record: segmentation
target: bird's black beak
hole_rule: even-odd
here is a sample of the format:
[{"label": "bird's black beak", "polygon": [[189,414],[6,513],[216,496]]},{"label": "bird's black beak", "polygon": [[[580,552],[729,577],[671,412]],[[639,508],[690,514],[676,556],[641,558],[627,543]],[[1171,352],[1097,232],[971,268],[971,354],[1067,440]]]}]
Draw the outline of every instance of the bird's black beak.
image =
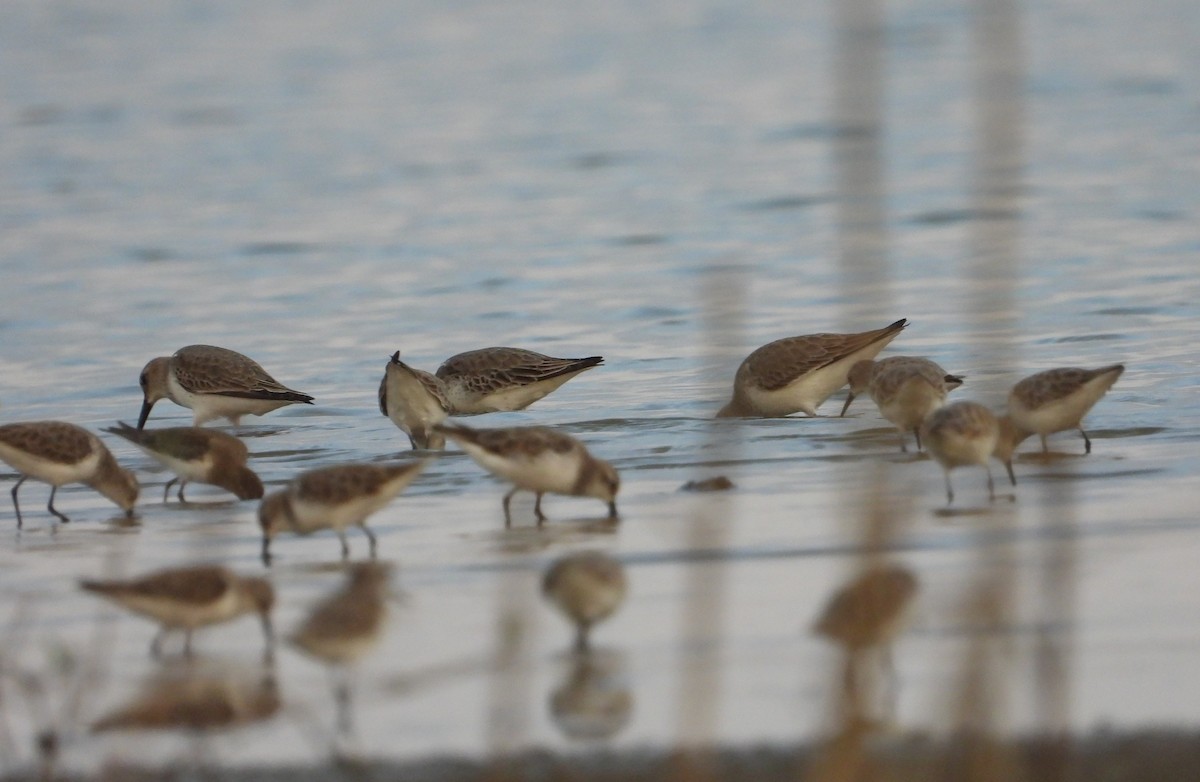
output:
[{"label": "bird's black beak", "polygon": [[264,566],[270,567],[272,559],[269,549],[270,543],[270,538],[264,535],[261,553],[261,558]]},{"label": "bird's black beak", "polygon": [[142,430],[154,405],[155,404],[147,399],[144,399],[136,428],[138,430]]},{"label": "bird's black beak", "polygon": [[840,414],[839,417],[843,417],[847,411],[849,407],[855,398],[855,394],[851,391],[848,395]]}]

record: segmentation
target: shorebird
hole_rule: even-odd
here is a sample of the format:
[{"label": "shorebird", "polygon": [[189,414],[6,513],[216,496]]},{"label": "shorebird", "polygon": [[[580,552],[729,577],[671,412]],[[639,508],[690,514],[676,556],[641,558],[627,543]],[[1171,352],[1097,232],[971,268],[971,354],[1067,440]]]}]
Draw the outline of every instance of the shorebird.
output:
[{"label": "shorebird", "polygon": [[[842,646],[847,653],[844,670],[844,683],[846,694],[855,714],[865,714],[864,694],[861,690],[859,671],[868,653],[877,650],[885,674],[893,680],[895,673],[890,646],[905,625],[918,584],[915,574],[902,566],[885,564],[871,567],[839,589],[831,598],[813,627],[814,632]],[[895,688],[893,684],[887,699],[890,706],[894,706]]]},{"label": "shorebird", "polygon": [[[948,502],[953,503],[954,495],[949,474],[955,467],[976,465],[985,467],[990,500],[995,498],[993,479],[988,462],[994,455],[1002,459],[1005,440],[1002,424],[990,410],[974,402],[961,401],[937,409],[926,418],[920,429],[926,448],[944,469]],[[1010,464],[1006,464],[1012,484],[1017,484]]]},{"label": "shorebird", "polygon": [[264,490],[262,482],[256,474],[246,466],[248,450],[244,443],[235,436],[215,430],[196,427],[176,427],[160,429],[137,429],[119,421],[117,427],[106,428],[105,431],[125,438],[159,461],[176,475],[164,486],[163,499],[166,503],[171,486],[179,482],[177,495],[180,502],[185,502],[184,489],[190,481],[218,486],[234,494],[241,500],[262,498]]},{"label": "shorebird", "polygon": [[553,563],[545,572],[542,583],[542,594],[576,626],[575,650],[582,653],[589,649],[589,633],[592,626],[613,614],[625,597],[627,585],[624,569],[618,561],[601,552],[589,551],[562,557]]},{"label": "shorebird", "polygon": [[850,368],[859,361],[874,358],[907,324],[904,318],[884,328],[855,334],[817,334],[780,339],[756,349],[740,365],[735,377],[732,399],[718,412],[717,417],[781,417],[799,411],[815,417],[817,407],[838,389],[846,384]]},{"label": "shorebird", "polygon": [[1085,453],[1091,453],[1091,441],[1082,426],[1082,419],[1124,372],[1124,366],[1119,364],[1096,369],[1072,368],[1058,368],[1036,373],[1016,383],[1008,396],[1009,417],[1019,436],[1017,443],[1034,433],[1040,436],[1043,452],[1048,452],[1047,435],[1057,432],[1077,428],[1085,441]]},{"label": "shorebird", "polygon": [[337,675],[335,682],[335,698],[338,708],[338,726],[343,733],[349,732],[351,724],[350,713],[351,692],[346,669],[375,647],[381,638],[386,619],[386,592],[391,570],[390,565],[374,562],[365,562],[351,566],[346,584],[314,607],[304,622],[289,638],[290,643],[306,654],[333,667]]},{"label": "shorebird", "polygon": [[263,629],[268,658],[273,645],[273,635],[270,615],[276,598],[271,584],[264,579],[240,576],[224,567],[213,565],[198,565],[162,570],[131,580],[85,580],[80,582],[81,588],[106,598],[128,610],[158,622],[161,628],[152,641],[150,649],[153,657],[161,657],[163,639],[172,631],[181,631],[185,634],[184,655],[190,658],[193,631],[201,627],[226,622],[251,613],[258,614]]},{"label": "shorebird", "polygon": [[856,396],[866,391],[875,403],[883,417],[897,427],[900,432],[901,450],[907,452],[906,433],[911,432],[915,435],[918,451],[922,448],[919,426],[929,414],[944,404],[948,392],[962,384],[962,377],[949,374],[933,361],[919,357],[897,356],[877,361],[865,360],[857,362],[851,369],[848,375],[850,390],[841,413],[843,417]]},{"label": "shorebird", "polygon": [[546,493],[594,497],[608,503],[610,518],[617,518],[616,497],[619,487],[619,477],[615,468],[607,462],[593,457],[582,443],[568,435],[546,427],[522,427],[483,429],[438,424],[434,428],[456,442],[482,467],[497,476],[513,483],[513,487],[503,498],[506,526],[511,526],[510,502],[513,495],[520,490],[533,492],[536,496],[534,511],[539,525],[547,519],[541,510],[541,498]]},{"label": "shorebird", "polygon": [[547,395],[580,373],[601,364],[604,358],[598,356],[579,358],[556,358],[529,350],[507,347],[491,347],[457,354],[446,360],[434,374],[413,368],[401,361],[399,351],[392,355],[379,389],[380,411],[409,435],[414,448],[444,448],[445,438],[430,429],[450,416],[521,410]]},{"label": "shorebird", "polygon": [[0,427],[0,459],[22,474],[10,492],[20,530],[23,522],[18,500],[18,490],[29,477],[52,485],[47,510],[65,523],[70,519],[57,510],[53,504],[57,489],[62,485],[79,482],[89,485],[124,510],[130,518],[139,492],[138,483],[133,473],[120,467],[108,449],[97,437],[81,427],[61,421],[39,421],[7,424]]},{"label": "shorebird", "polygon": [[400,351],[395,351],[385,369],[385,373],[379,388],[378,397],[381,412],[407,434],[414,449],[442,449],[445,445],[445,438],[440,433],[433,431],[432,427],[446,419],[452,412],[442,381],[433,374],[411,367],[400,360]]},{"label": "shorebird", "polygon": [[304,535],[323,529],[334,529],[341,543],[343,560],[349,556],[349,548],[345,533],[346,527],[359,526],[369,539],[371,558],[376,554],[376,538],[366,525],[367,518],[388,503],[411,483],[424,467],[425,460],[401,464],[347,464],[315,469],[300,474],[285,488],[266,496],[260,505],[259,520],[263,532],[262,561],[269,566],[271,559],[269,548],[272,538],[284,530]]},{"label": "shorebird", "polygon": [[209,345],[190,345],[182,348],[170,357],[156,357],[146,364],[138,380],[145,397],[136,428],[142,429],[155,403],[163,397],[194,411],[194,426],[223,417],[229,419],[236,427],[243,415],[261,415],[292,403],[312,404],[313,397],[288,388],[279,383],[253,360],[235,351]]}]

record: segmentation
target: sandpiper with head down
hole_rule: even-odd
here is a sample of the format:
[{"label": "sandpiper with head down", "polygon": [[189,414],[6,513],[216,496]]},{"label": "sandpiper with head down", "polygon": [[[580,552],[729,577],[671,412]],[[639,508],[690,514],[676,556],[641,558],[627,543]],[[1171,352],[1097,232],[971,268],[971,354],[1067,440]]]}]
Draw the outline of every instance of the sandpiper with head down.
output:
[{"label": "sandpiper with head down", "polygon": [[256,474],[246,466],[248,450],[243,442],[235,436],[215,430],[196,427],[176,427],[160,429],[136,429],[120,421],[118,426],[104,430],[130,441],[175,473],[175,477],[166,483],[163,494],[164,504],[172,485],[179,483],[177,495],[181,502],[185,502],[184,489],[190,481],[218,486],[234,494],[241,500],[262,498],[264,489],[262,482]]},{"label": "sandpiper with head down", "polygon": [[756,349],[741,363],[735,377],[732,399],[718,412],[718,417],[781,417],[799,411],[815,417],[817,407],[847,382],[849,370],[858,361],[874,358],[907,324],[904,318],[880,329],[854,334],[833,334],[825,333],[779,339]]},{"label": "sandpiper with head down", "polygon": [[0,427],[0,459],[10,465],[21,474],[11,492],[19,529],[23,522],[18,500],[18,490],[29,477],[52,485],[47,510],[62,521],[67,523],[69,518],[54,508],[54,496],[61,485],[78,482],[89,485],[124,510],[130,517],[139,492],[139,485],[133,473],[120,467],[106,446],[94,435],[79,426],[59,421],[39,421],[7,424]]},{"label": "sandpiper with head down", "polygon": [[396,351],[389,360],[378,393],[380,411],[408,435],[413,449],[443,449],[445,444],[445,437],[440,433],[433,431],[433,426],[445,420],[452,412],[442,381],[434,375],[408,365],[400,360],[400,352]]},{"label": "sandpiper with head down", "polygon": [[377,645],[382,636],[387,616],[386,598],[391,569],[389,565],[373,561],[358,563],[350,567],[345,585],[315,606],[301,625],[289,638],[291,644],[309,656],[332,667],[335,678],[334,684],[338,726],[342,733],[349,733],[351,726],[351,692],[347,669]]},{"label": "sandpiper with head down", "polygon": [[625,597],[627,585],[624,569],[618,561],[601,552],[591,551],[564,556],[553,563],[545,572],[542,582],[542,591],[547,600],[559,609],[576,627],[575,649],[579,652],[587,651],[589,642],[588,638],[591,627],[614,613]]},{"label": "sandpiper with head down", "polygon": [[195,426],[219,418],[227,418],[236,426],[243,415],[261,415],[292,403],[312,404],[313,397],[291,389],[279,383],[255,361],[235,351],[208,345],[191,345],[180,349],[173,356],[153,358],[143,369],[139,381],[145,398],[136,428],[142,429],[155,403],[163,397],[193,410]]},{"label": "sandpiper with head down", "polygon": [[933,361],[919,357],[897,356],[876,361],[870,360],[859,361],[851,369],[849,375],[849,393],[841,413],[843,417],[855,397],[866,391],[875,403],[883,417],[896,426],[900,433],[902,451],[906,451],[906,433],[913,432],[919,451],[922,447],[919,430],[920,425],[931,412],[944,404],[948,392],[962,384],[962,377],[949,374]]},{"label": "sandpiper with head down", "polygon": [[263,533],[262,556],[264,564],[271,564],[270,541],[283,530],[304,536],[322,529],[333,529],[341,542],[343,560],[350,555],[345,530],[351,526],[359,526],[369,539],[371,557],[376,555],[376,538],[366,525],[367,518],[388,503],[411,483],[425,466],[425,460],[399,464],[347,464],[315,469],[300,474],[288,486],[264,497],[259,509],[259,520]]},{"label": "sandpiper with head down", "polygon": [[446,360],[434,375],[412,367],[399,360],[399,350],[391,357],[379,390],[380,411],[408,434],[414,448],[444,448],[445,438],[432,427],[450,416],[521,410],[547,395],[577,375],[603,363],[602,357],[556,358],[529,350],[507,347],[491,347],[457,354]]},{"label": "sandpiper with head down", "polygon": [[[922,438],[928,451],[944,469],[948,503],[953,503],[954,495],[951,485],[950,472],[960,466],[982,466],[986,469],[989,499],[995,499],[994,486],[989,461],[994,455],[1003,460],[1003,451],[1007,436],[1005,426],[992,412],[982,405],[968,401],[961,401],[939,408],[929,415],[920,428]],[[1017,485],[1010,466],[1006,463],[1012,485]]]},{"label": "sandpiper with head down", "polygon": [[1091,441],[1082,425],[1082,419],[1124,372],[1124,366],[1119,364],[1096,369],[1074,368],[1058,368],[1036,373],[1015,384],[1008,397],[1009,418],[1019,434],[1021,440],[1033,434],[1039,434],[1044,454],[1048,450],[1047,435],[1057,432],[1076,428],[1084,438],[1086,454],[1091,452]]},{"label": "sandpiper with head down", "polygon": [[546,493],[594,497],[608,503],[610,518],[617,518],[616,498],[620,482],[616,469],[606,461],[593,457],[583,444],[567,434],[545,427],[521,427],[482,429],[439,424],[435,428],[457,443],[481,466],[490,472],[513,483],[513,487],[503,498],[506,527],[511,525],[510,502],[513,495],[522,489],[536,494],[534,509],[539,525],[547,518],[541,511],[541,498]]},{"label": "sandpiper with head down", "polygon": [[260,578],[240,576],[224,567],[212,565],[198,565],[163,570],[130,580],[83,580],[80,585],[83,589],[102,596],[131,611],[158,622],[162,627],[151,643],[151,652],[156,657],[160,656],[163,639],[170,631],[182,631],[185,635],[184,655],[190,657],[192,634],[197,628],[222,623],[250,613],[258,614],[263,629],[269,657],[273,643],[273,636],[270,615],[276,598],[270,582]]}]

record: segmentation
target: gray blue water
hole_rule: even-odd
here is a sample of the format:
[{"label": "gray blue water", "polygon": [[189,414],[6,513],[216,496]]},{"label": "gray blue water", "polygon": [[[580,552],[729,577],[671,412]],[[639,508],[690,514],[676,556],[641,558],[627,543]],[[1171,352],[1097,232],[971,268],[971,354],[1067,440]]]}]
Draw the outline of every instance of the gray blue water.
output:
[{"label": "gray blue water", "polygon": [[[781,336],[912,321],[889,352],[926,355],[969,380],[955,395],[999,406],[1010,383],[1041,368],[1125,362],[1128,371],[1088,418],[1095,451],[1088,458],[1020,459],[1014,512],[1018,610],[1005,725],[1036,725],[1030,657],[1040,601],[1031,583],[1045,544],[1041,524],[1074,518],[1069,720],[1071,726],[1193,724],[1200,718],[1197,605],[1200,279],[1200,61],[1198,11],[1184,0],[1143,4],[1050,2],[1023,7],[1022,157],[1014,265],[997,273],[1016,306],[993,323],[973,309],[972,234],[989,216],[972,212],[977,125],[971,104],[975,62],[967,6],[922,0],[887,4],[881,179],[890,274],[858,297],[841,289],[834,146],[845,132],[831,118],[834,36],[831,9],[816,3],[625,2],[547,7],[538,2],[11,2],[0,10],[0,421],[61,418],[95,429],[137,416],[142,364],[190,343],[219,344],[245,353],[318,402],[245,422],[254,466],[271,488],[313,465],[405,455],[408,439],[376,410],[375,391],[390,353],[429,370],[459,351],[502,343],[564,356],[604,354],[605,362],[526,411],[475,420],[480,425],[544,423],[575,433],[624,474],[619,527],[593,523],[605,509],[592,501],[548,497],[549,527],[503,530],[500,484],[452,452],[374,520],[382,557],[397,562],[396,598],[386,639],[357,673],[355,752],[392,759],[520,746],[575,747],[549,713],[571,633],[535,596],[540,567],[562,552],[597,546],[627,562],[632,595],[595,641],[618,658],[632,707],[612,746],[668,745],[683,732],[684,662],[709,664],[715,714],[707,737],[735,743],[805,739],[820,731],[835,678],[834,652],[805,630],[852,566],[861,499],[881,463],[896,497],[899,554],[923,583],[913,626],[897,646],[900,727],[943,730],[957,661],[970,632],[955,610],[986,549],[974,533],[988,514],[944,515],[941,470],[896,452],[893,432],[864,399],[847,419],[750,421],[735,454],[713,447],[709,419],[725,400],[737,363],[754,347]],[[145,483],[138,524],[126,527],[103,498],[78,485],[58,493],[72,524],[52,529],[41,487],[25,486],[26,529],[0,536],[4,668],[42,683],[38,693],[4,681],[2,746],[9,765],[28,761],[31,731],[59,723],[69,764],[170,757],[186,745],[176,736],[89,738],[80,726],[129,697],[154,667],[145,653],[153,628],[78,593],[75,580],[212,558],[259,572],[255,506],[197,486],[189,506],[157,503],[167,473],[123,442],[108,442]],[[218,755],[236,763],[316,760],[328,752],[332,702],[325,670],[286,651],[279,658],[283,716],[220,740]],[[280,628],[295,625],[311,602],[338,582],[335,539],[323,536],[275,543]],[[241,665],[257,659],[259,631],[249,620],[197,636],[203,655]],[[722,586],[706,639],[686,641],[682,615],[693,585],[710,575]],[[721,472],[738,484],[725,505],[678,491],[686,481]],[[716,507],[719,551],[694,564],[698,517]],[[986,507],[982,475],[955,475],[964,508]],[[188,411],[160,402],[153,423],[187,424]],[[511,673],[492,676],[477,662],[510,650]],[[70,698],[81,673],[61,660],[96,666],[78,703]],[[727,318],[705,315],[713,277]],[[1081,452],[1077,438],[1059,435],[1058,450]]]}]

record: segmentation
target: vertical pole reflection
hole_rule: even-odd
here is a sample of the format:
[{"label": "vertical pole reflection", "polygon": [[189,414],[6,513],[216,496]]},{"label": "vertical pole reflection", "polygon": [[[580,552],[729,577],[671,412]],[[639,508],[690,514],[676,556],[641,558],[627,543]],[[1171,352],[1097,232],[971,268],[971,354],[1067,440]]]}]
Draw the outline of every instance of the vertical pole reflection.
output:
[{"label": "vertical pole reflection", "polygon": [[834,3],[835,37],[833,122],[835,129],[833,148],[839,258],[842,330],[849,332],[861,330],[864,321],[893,310],[888,290],[887,237],[883,175],[883,106],[885,45],[882,0],[848,0]]},{"label": "vertical pole reflection", "polygon": [[[1023,156],[1023,58],[1017,0],[975,0],[971,25],[975,55],[972,92],[976,142],[972,162],[972,202],[968,258],[966,263],[968,320],[973,353],[987,365],[1012,367],[1016,327],[1015,284],[1019,269],[1019,202]],[[966,602],[967,624],[977,628],[968,650],[959,694],[958,721],[968,734],[987,738],[971,747],[968,759],[971,780],[1002,778],[1005,759],[993,743],[1005,719],[1007,682],[1011,673],[1015,551],[1010,535],[1016,516],[1013,504],[1000,496],[979,530],[980,573]],[[989,545],[984,534],[1006,542]]]},{"label": "vertical pole reflection", "polygon": [[[700,765],[699,756],[688,751],[700,749],[712,741],[719,716],[720,672],[720,641],[724,626],[726,567],[719,558],[714,561],[689,560],[684,575],[684,602],[682,610],[682,644],[680,690],[678,706],[680,755],[674,777],[678,779],[701,780],[713,778],[713,771]],[[744,344],[742,329],[745,301],[745,280],[741,269],[735,265],[716,265],[705,271],[702,291],[705,365],[719,367],[732,350],[741,350]],[[683,544],[686,551],[719,549],[725,547],[730,519],[730,501],[727,493],[705,494],[705,502],[694,504],[694,515]],[[705,460],[718,464],[733,464],[740,453],[741,428],[736,418],[713,419],[706,423],[704,449],[710,456]]]}]

